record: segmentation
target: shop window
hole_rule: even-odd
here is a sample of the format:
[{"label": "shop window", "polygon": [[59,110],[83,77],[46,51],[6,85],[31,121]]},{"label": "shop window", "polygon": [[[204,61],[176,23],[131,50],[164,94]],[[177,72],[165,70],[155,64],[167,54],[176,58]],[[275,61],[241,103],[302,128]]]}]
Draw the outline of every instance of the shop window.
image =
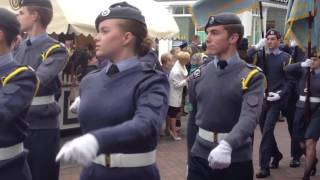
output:
[{"label": "shop window", "polygon": [[268,31],[268,30],[276,27],[275,24],[276,26],[276,22],[273,20],[267,20],[266,30]]}]

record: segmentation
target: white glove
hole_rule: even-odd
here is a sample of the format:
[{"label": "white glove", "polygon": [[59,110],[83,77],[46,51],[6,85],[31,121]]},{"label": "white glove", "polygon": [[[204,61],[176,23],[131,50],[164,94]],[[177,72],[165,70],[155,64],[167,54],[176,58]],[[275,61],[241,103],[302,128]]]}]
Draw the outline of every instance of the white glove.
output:
[{"label": "white glove", "polygon": [[254,46],[256,50],[262,49],[262,48],[266,46],[267,39],[265,38],[262,39],[255,45]]},{"label": "white glove", "polygon": [[301,67],[311,67],[311,65],[312,65],[314,61],[310,59],[306,59],[305,61],[301,63]]},{"label": "white glove", "polygon": [[56,161],[62,160],[67,161],[75,162],[81,165],[86,166],[90,164],[95,158],[97,154],[99,147],[97,140],[93,135],[88,133],[72,140],[63,145],[63,146],[56,157]]},{"label": "white glove", "polygon": [[230,144],[223,140],[222,140],[217,147],[213,149],[210,153],[208,158],[209,164],[209,166],[213,169],[223,169],[229,167],[231,163],[231,157],[232,149],[230,145]]},{"label": "white glove", "polygon": [[279,94],[281,92],[278,91],[277,93],[271,92],[268,93],[267,101],[277,101],[281,99],[279,98],[281,98]]},{"label": "white glove", "polygon": [[296,47],[297,45],[296,41],[295,40],[291,40],[290,43],[290,47]]},{"label": "white glove", "polygon": [[185,79],[181,81],[176,84],[177,87],[182,87],[187,85],[187,80]]},{"label": "white glove", "polygon": [[71,105],[69,109],[71,112],[77,114],[80,106],[80,97],[78,97],[80,96],[76,97],[74,101]]}]

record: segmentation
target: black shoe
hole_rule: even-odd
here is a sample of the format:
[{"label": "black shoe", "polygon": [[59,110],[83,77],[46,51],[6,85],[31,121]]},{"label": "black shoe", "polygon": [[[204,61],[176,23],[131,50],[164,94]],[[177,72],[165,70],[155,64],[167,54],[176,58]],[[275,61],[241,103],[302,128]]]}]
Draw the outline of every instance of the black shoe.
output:
[{"label": "black shoe", "polygon": [[310,174],[311,176],[315,176],[315,175],[317,171],[316,166],[317,168],[318,159],[316,159],[314,163],[313,168],[311,170]]},{"label": "black shoe", "polygon": [[259,173],[256,174],[256,178],[265,178],[269,176],[270,176],[270,172],[269,169],[261,169]]},{"label": "black shoe", "polygon": [[292,168],[296,168],[300,166],[300,160],[298,159],[293,158],[291,161],[289,166]]},{"label": "black shoe", "polygon": [[282,158],[283,158],[283,156],[280,152],[280,154],[273,158],[273,159],[270,165],[270,169],[277,169],[279,167],[279,163]]}]

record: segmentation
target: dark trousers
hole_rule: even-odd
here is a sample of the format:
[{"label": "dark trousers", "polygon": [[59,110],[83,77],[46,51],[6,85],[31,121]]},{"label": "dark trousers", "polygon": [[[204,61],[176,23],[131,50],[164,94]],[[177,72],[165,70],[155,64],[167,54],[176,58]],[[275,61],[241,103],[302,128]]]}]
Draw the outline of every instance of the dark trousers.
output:
[{"label": "dark trousers", "polygon": [[298,99],[298,96],[294,95],[291,95],[288,100],[288,102],[282,110],[283,116],[285,116],[287,120],[288,128],[289,133],[291,138],[291,157],[295,159],[300,159],[303,153],[300,147],[299,142],[293,138],[293,132],[294,122],[296,107],[296,103]]},{"label": "dark trousers", "polygon": [[26,140],[24,144],[25,148],[29,150],[28,162],[30,167],[33,180],[59,180],[59,163],[55,163],[55,157],[59,150],[60,136],[59,129],[42,129],[40,130],[31,130],[29,135]]},{"label": "dark trousers", "polygon": [[29,167],[27,163],[27,154],[28,153],[24,152],[19,155],[13,158],[8,160],[0,161],[0,179],[3,180],[32,180],[32,179]]},{"label": "dark trousers", "polygon": [[109,168],[98,164],[92,163],[91,165],[83,169],[81,173],[80,180],[133,180],[160,180],[160,177],[158,169],[156,165],[148,166],[144,167],[130,168]]},{"label": "dark trousers", "polygon": [[189,160],[188,175],[187,180],[252,180],[253,178],[253,166],[252,161],[249,161],[233,163],[227,168],[220,170],[214,170],[208,165],[208,161],[205,159],[191,155]]},{"label": "dark trousers", "polygon": [[263,169],[267,169],[269,168],[269,164],[272,156],[276,156],[281,153],[280,152],[277,145],[274,135],[274,131],[276,123],[279,117],[280,112],[283,105],[283,100],[278,100],[280,101],[272,102],[268,102],[268,104],[264,103],[259,125],[262,132],[262,137],[260,145],[260,167]]}]

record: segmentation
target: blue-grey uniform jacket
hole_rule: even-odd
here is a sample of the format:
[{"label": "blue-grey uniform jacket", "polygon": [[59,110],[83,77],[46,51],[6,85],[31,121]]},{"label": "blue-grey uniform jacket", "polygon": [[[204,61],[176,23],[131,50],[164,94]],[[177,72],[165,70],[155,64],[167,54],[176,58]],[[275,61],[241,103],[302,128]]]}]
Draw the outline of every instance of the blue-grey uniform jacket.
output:
[{"label": "blue-grey uniform jacket", "polygon": [[206,160],[211,150],[215,148],[218,144],[207,141],[196,135],[199,127],[208,131],[219,133],[229,133],[225,140],[232,146],[232,162],[240,162],[252,160],[252,136],[256,127],[262,108],[264,87],[263,83],[264,79],[263,73],[259,72],[253,76],[248,85],[248,89],[242,90],[242,79],[246,77],[250,71],[254,67],[250,66],[240,59],[239,55],[236,54],[227,61],[229,65],[223,70],[217,68],[217,59],[211,61],[204,67],[200,70],[196,70],[193,75],[193,79],[189,82],[189,97],[194,109],[190,114],[189,121],[189,126],[195,125],[196,128],[188,128],[189,133],[188,137],[196,136],[194,143],[191,137],[188,140],[188,146],[192,145],[191,153]]},{"label": "blue-grey uniform jacket", "polygon": [[278,49],[277,49],[272,52],[266,52],[266,60],[265,64],[264,61],[262,57],[262,52],[260,49],[259,51],[254,48],[250,48],[248,51],[248,56],[249,62],[254,64],[261,68],[264,72],[267,78],[267,83],[268,91],[277,93],[275,92],[282,91],[279,93],[281,97],[285,97],[288,93],[290,89],[291,83],[285,75],[283,68],[287,65],[290,64],[291,59],[289,54]]},{"label": "blue-grey uniform jacket", "polygon": [[[63,45],[60,44],[60,48],[55,49],[48,57],[47,59],[43,60],[41,54],[47,51],[51,46],[55,44],[59,44],[59,42],[48,36],[49,35],[45,33],[38,36],[31,38],[31,44],[29,44],[27,39],[21,42],[19,46],[15,52],[14,58],[19,64],[31,66],[35,70],[38,77],[40,81],[40,85],[39,90],[36,96],[44,96],[53,95],[60,92],[61,88],[58,75],[63,69],[67,61],[67,52]],[[37,105],[31,106],[28,114],[27,119],[30,123],[30,129],[45,129],[58,128],[59,124],[57,119],[60,111],[59,107],[57,103],[51,103],[46,105]]]},{"label": "blue-grey uniform jacket", "polygon": [[[30,104],[35,92],[37,85],[37,79],[34,72],[31,69],[18,73],[4,85],[3,82],[0,85],[0,148],[2,148],[15,145],[24,141],[26,137],[28,129],[28,124],[26,121],[26,117]],[[0,57],[0,77],[7,77],[11,73],[21,66],[14,62],[12,58],[11,54],[7,54]]]},{"label": "blue-grey uniform jacket", "polygon": [[[307,68],[305,68],[301,67],[301,62],[297,62],[299,63],[296,63],[286,66],[284,70],[288,75],[289,77],[298,81],[298,92],[300,96],[305,96],[306,80]],[[320,98],[320,69],[314,70],[316,71],[311,72],[310,85],[311,96]],[[300,108],[304,108],[305,104],[305,102],[301,101],[297,101],[297,102],[296,106]],[[319,103],[312,103],[311,101],[311,109],[312,109]]]},{"label": "blue-grey uniform jacket", "polygon": [[80,95],[81,101],[79,111],[79,120],[84,133],[90,132],[97,138],[99,145],[99,153],[139,153],[148,152],[155,149],[158,141],[161,125],[166,116],[168,105],[168,96],[169,86],[167,78],[165,74],[159,71],[139,63],[136,57],[132,59],[121,61],[117,66],[121,72],[108,76],[106,73],[111,64],[109,64],[104,68],[88,74],[82,81],[80,85]]}]

